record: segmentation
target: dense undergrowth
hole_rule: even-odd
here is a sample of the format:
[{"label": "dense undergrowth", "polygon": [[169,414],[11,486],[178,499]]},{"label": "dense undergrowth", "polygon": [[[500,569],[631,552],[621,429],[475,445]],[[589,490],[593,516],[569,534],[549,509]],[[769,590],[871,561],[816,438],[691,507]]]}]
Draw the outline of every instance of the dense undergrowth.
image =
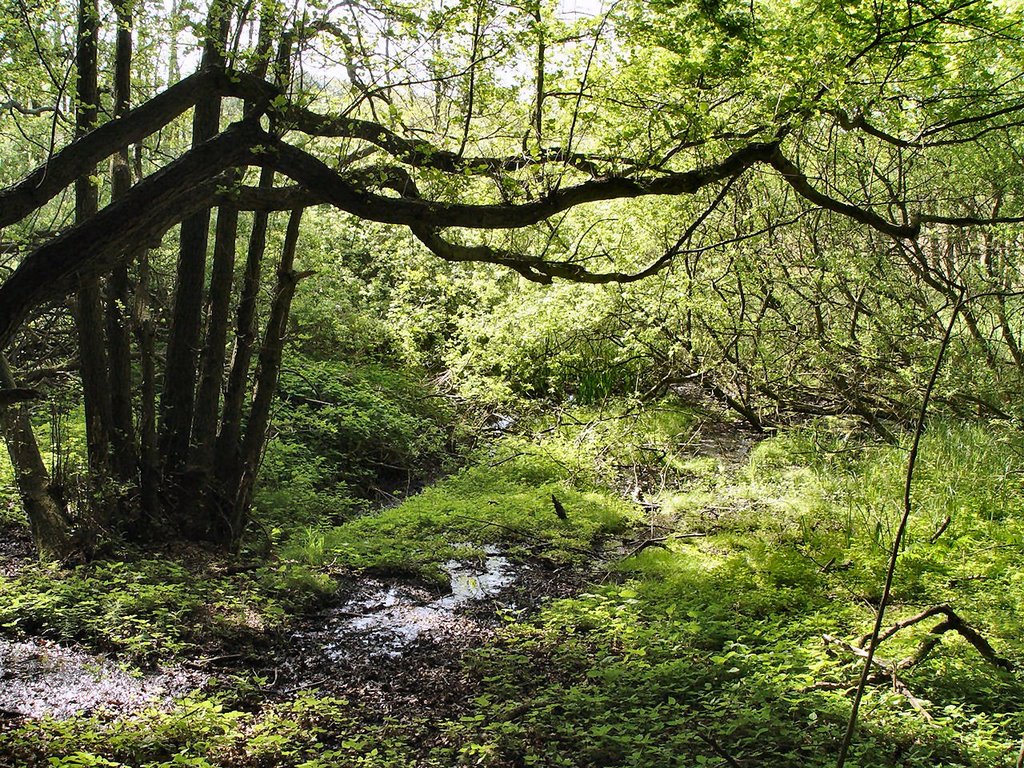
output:
[{"label": "dense undergrowth", "polygon": [[[497,639],[464,659],[474,693],[455,711],[382,718],[356,700],[305,689],[283,699],[257,700],[244,676],[162,710],[114,720],[99,716],[22,724],[3,735],[0,750],[13,764],[199,766],[520,766],[831,765],[842,733],[861,662],[849,645],[869,630],[900,505],[905,451],[868,440],[837,421],[800,429],[752,445],[703,413],[674,406],[638,409],[619,404],[613,409],[579,409],[527,420],[470,455],[466,467],[395,507],[334,525],[276,520],[274,560],[244,573],[229,573],[209,557],[182,564],[150,556],[124,563],[98,562],[65,572],[33,565],[0,582],[4,634],[24,632],[83,642],[137,664],[197,653],[204,643],[256,642],[367,572],[436,581],[453,544],[501,543],[514,559],[582,568],[601,556],[602,568],[585,592],[509,616]],[[1023,728],[1024,582],[1017,567],[1024,548],[1024,439],[1010,426],[934,423],[928,428],[914,494],[915,511],[899,566],[888,625],[943,604],[992,644],[992,660],[954,631],[931,635],[941,615],[909,626],[883,642],[877,654],[885,662],[909,658],[929,637],[939,640],[922,660],[870,685],[853,754],[859,766],[1003,766],[1012,764]],[[566,521],[553,514],[552,495],[567,509]],[[624,500],[623,489],[646,504]]]}]

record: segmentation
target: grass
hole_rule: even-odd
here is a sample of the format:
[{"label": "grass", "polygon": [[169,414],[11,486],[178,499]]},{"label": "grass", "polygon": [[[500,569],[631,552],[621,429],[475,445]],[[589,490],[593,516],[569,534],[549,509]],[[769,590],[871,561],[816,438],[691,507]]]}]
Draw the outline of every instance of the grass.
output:
[{"label": "grass", "polygon": [[[756,445],[747,456],[699,457],[692,450],[699,423],[693,411],[670,409],[633,412],[582,410],[548,416],[476,454],[465,469],[391,509],[331,527],[308,526],[289,533],[274,565],[248,575],[188,582],[172,567],[147,561],[5,582],[6,621],[24,629],[90,636],[98,646],[110,642],[113,618],[94,626],[74,605],[123,593],[120,617],[136,611],[162,630],[185,623],[177,610],[222,599],[224,616],[265,615],[269,624],[284,621],[295,607],[332,588],[338,578],[368,571],[436,578],[454,543],[502,543],[512,556],[582,567],[606,537],[665,539],[628,557],[635,543],[606,565],[606,574],[577,596],[542,604],[464,660],[474,693],[457,713],[425,723],[416,716],[384,718],[354,703],[306,690],[287,700],[240,708],[231,691],[181,702],[176,709],[108,722],[88,718],[32,724],[0,737],[0,748],[27,762],[54,756],[56,765],[129,765],[306,766],[683,766],[698,765],[831,766],[848,712],[860,661],[822,636],[853,641],[869,629],[900,504],[904,451],[869,441],[834,422],[793,431]],[[1024,438],[1007,426],[934,423],[927,432],[915,492],[915,511],[898,569],[890,624],[937,603],[950,606],[1019,669],[1024,662],[1024,582],[1018,570],[1024,547]],[[923,661],[900,674],[921,710],[889,685],[870,685],[851,761],[862,766],[1005,766],[1013,763],[1024,727],[1024,681],[984,660],[975,648],[950,631]],[[902,630],[878,649],[882,659],[902,659],[927,638],[937,619]],[[644,513],[612,491],[635,482],[656,495],[658,505]],[[162,654],[189,651],[170,636],[156,644]],[[553,513],[552,493],[570,512],[564,522]]]}]

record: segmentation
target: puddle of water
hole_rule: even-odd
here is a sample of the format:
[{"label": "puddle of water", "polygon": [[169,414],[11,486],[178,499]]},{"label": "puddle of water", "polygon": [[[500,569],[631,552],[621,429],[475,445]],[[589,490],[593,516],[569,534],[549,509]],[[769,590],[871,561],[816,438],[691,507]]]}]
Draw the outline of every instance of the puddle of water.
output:
[{"label": "puddle of water", "polygon": [[154,703],[162,703],[202,685],[206,678],[198,673],[179,671],[133,676],[111,661],[47,641],[15,642],[0,639],[0,711],[36,718],[46,717],[67,718],[77,714],[106,711],[118,714],[139,710]]},{"label": "puddle of water", "polygon": [[458,610],[472,603],[496,596],[516,580],[516,570],[495,546],[487,546],[483,564],[452,560],[441,566],[451,581],[451,593],[432,600],[423,590],[401,585],[387,585],[379,582],[367,584],[361,594],[326,615],[327,626],[313,634],[325,641],[323,647],[326,656],[337,659],[350,653],[352,641],[358,641],[368,655],[398,657],[423,635],[460,631],[466,620]]}]

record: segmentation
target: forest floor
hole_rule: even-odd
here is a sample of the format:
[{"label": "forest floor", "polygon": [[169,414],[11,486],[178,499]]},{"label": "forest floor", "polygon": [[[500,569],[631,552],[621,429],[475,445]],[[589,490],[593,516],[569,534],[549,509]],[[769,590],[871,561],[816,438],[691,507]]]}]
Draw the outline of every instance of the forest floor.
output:
[{"label": "forest floor", "polygon": [[[0,545],[0,765],[99,766],[523,766],[832,765],[859,668],[856,640],[870,626],[898,500],[904,453],[866,439],[840,422],[760,440],[723,420],[682,407],[638,411],[575,410],[499,437],[479,451],[465,468],[394,507],[334,525],[282,529],[270,561],[227,561],[202,550],[173,548],[63,570],[33,561],[24,529],[8,526]],[[1014,565],[1024,553],[1024,439],[1010,431],[937,424],[926,441],[915,515],[887,625],[896,630],[878,652],[887,673],[872,679],[853,756],[859,766],[1012,766],[1024,727],[1024,583]],[[941,604],[990,642],[996,656],[987,658],[961,634],[914,616]],[[893,661],[911,656],[929,642],[923,657],[903,667]],[[552,495],[568,514],[557,517]]]},{"label": "forest floor", "polygon": [[[409,578],[362,577],[340,590],[335,600],[309,614],[292,616],[263,642],[236,647],[229,636],[200,656],[179,658],[168,664],[132,674],[108,655],[91,653],[88,649],[31,636],[16,640],[0,639],[0,716],[14,722],[28,718],[61,718],[103,712],[122,716],[140,712],[156,702],[168,704],[192,691],[223,686],[243,672],[266,682],[248,694],[250,699],[287,697],[313,687],[323,694],[356,698],[385,717],[396,713],[453,714],[468,691],[460,663],[467,650],[489,642],[505,618],[535,611],[543,601],[580,592],[595,569],[569,567],[553,568],[541,561],[513,564],[491,545],[483,557],[468,561],[452,560],[445,564],[451,582],[445,586]],[[10,576],[32,562],[31,551],[9,547],[0,560]]]}]

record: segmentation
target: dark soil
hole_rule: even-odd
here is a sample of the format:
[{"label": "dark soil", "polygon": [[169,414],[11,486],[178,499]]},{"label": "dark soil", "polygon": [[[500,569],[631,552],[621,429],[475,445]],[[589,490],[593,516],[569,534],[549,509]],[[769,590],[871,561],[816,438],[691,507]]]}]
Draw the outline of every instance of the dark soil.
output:
[{"label": "dark soil", "polygon": [[[391,717],[407,720],[422,716],[437,719],[457,715],[472,695],[474,681],[465,674],[463,661],[466,654],[488,643],[502,624],[534,613],[545,600],[567,597],[580,591],[593,576],[581,570],[537,561],[516,566],[516,581],[498,594],[466,604],[451,619],[429,629],[396,654],[372,637],[336,632],[340,612],[349,599],[342,595],[337,603],[312,616],[300,618],[263,659],[254,660],[250,670],[269,682],[263,692],[270,696],[287,697],[301,690],[315,689],[323,693],[348,699],[378,713],[382,720]],[[374,580],[371,585],[380,591],[394,587],[406,598],[425,605],[443,595],[412,580]]]}]

